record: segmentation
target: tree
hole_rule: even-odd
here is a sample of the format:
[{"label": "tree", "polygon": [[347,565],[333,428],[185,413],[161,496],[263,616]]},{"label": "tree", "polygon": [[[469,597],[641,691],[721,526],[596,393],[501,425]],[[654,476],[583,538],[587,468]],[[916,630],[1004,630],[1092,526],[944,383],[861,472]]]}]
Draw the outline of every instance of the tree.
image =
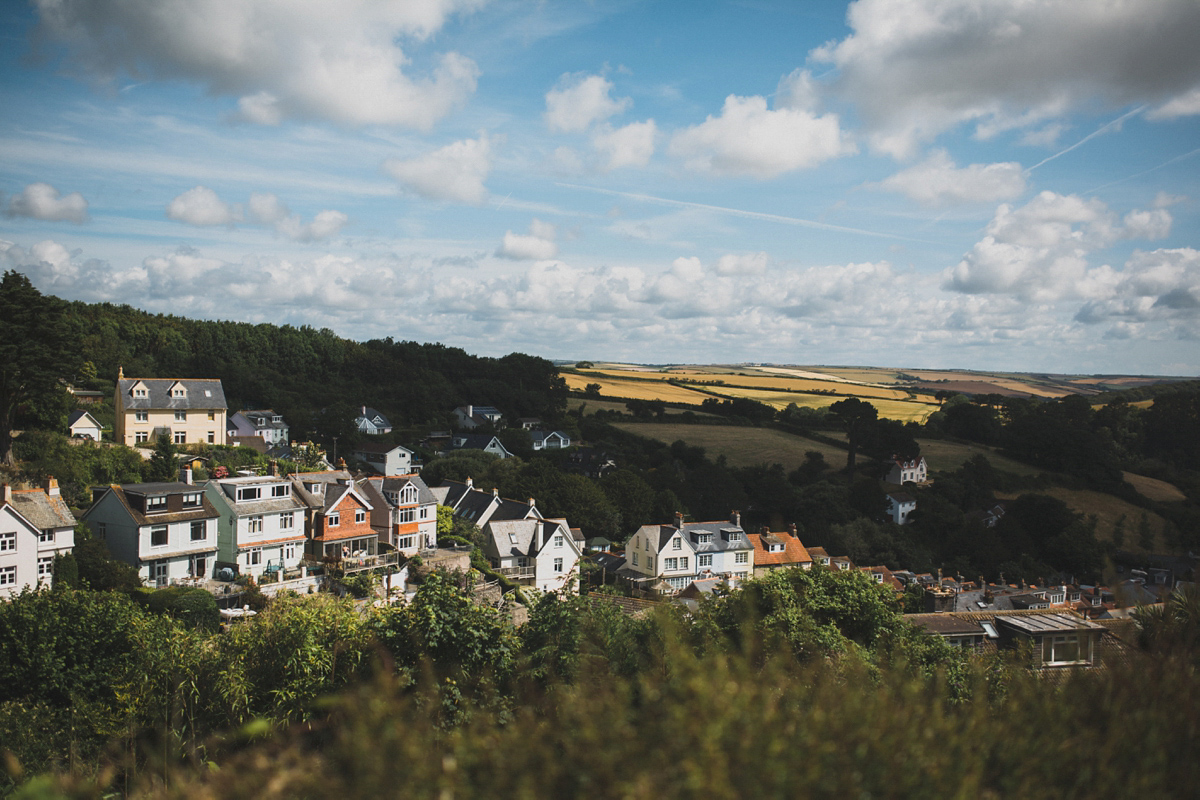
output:
[{"label": "tree", "polygon": [[41,401],[62,391],[59,380],[73,375],[76,358],[73,348],[73,338],[64,319],[62,302],[56,298],[42,295],[23,274],[8,270],[0,280],[0,463],[14,464],[11,433],[18,409],[25,403]]},{"label": "tree", "polygon": [[175,480],[178,473],[175,455],[175,450],[167,434],[163,433],[157,439],[155,449],[147,466],[147,479],[151,482],[170,482]]},{"label": "tree", "polygon": [[855,397],[850,397],[832,404],[829,408],[829,414],[847,434],[848,439],[847,470],[852,476],[855,468],[856,455],[862,435],[870,424],[874,422],[878,416],[877,410],[872,404]]}]

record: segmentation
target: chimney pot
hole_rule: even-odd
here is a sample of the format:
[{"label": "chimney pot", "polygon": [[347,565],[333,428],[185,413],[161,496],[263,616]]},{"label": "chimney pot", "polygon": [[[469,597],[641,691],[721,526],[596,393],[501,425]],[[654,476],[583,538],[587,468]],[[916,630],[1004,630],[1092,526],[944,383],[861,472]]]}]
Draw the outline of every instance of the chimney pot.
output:
[{"label": "chimney pot", "polygon": [[681,528],[683,525],[684,520],[684,516],[682,512],[676,512],[675,515],[676,527]]},{"label": "chimney pot", "polygon": [[52,476],[47,476],[45,483],[45,491],[48,496],[53,497],[60,496],[60,489],[57,480]]},{"label": "chimney pot", "polygon": [[11,504],[12,500],[12,487],[6,483],[2,485],[2,504]]},{"label": "chimney pot", "polygon": [[741,527],[741,519],[740,512],[735,510],[731,515],[731,522],[734,526]]},{"label": "chimney pot", "polygon": [[191,485],[193,479],[193,473],[191,467],[184,466],[179,469],[179,482]]}]

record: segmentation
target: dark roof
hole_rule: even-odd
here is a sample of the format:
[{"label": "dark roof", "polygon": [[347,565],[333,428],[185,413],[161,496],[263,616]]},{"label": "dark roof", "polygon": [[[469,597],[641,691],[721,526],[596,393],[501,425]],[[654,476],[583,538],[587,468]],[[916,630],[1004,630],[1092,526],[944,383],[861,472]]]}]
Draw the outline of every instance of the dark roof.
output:
[{"label": "dark roof", "polygon": [[151,482],[149,483],[121,484],[120,488],[127,494],[146,495],[169,494],[190,494],[202,492],[204,488],[194,485],[181,482]]},{"label": "dark roof", "polygon": [[400,445],[391,445],[374,442],[364,442],[355,447],[354,452],[359,452],[373,454],[387,454],[398,449],[411,453],[414,452],[409,449]]},{"label": "dark roof", "polygon": [[[138,527],[155,524],[166,524],[219,517],[220,514],[204,492],[202,487],[181,483],[148,483],[146,484],[129,484],[110,487],[109,492],[115,497]],[[134,508],[130,503],[127,495],[184,494],[195,494],[200,493],[201,507],[173,513],[157,513],[146,515]],[[94,502],[92,508],[83,514],[85,518],[98,506]]]},{"label": "dark roof", "polygon": [[248,436],[231,436],[227,437],[229,443],[235,446],[241,446],[248,447],[263,455],[267,454],[270,446],[261,436],[254,435]]},{"label": "dark roof", "polygon": [[414,486],[418,491],[418,504],[424,504],[437,503],[436,498],[430,489],[416,473],[404,476],[397,476],[377,477],[369,479],[373,483],[377,482],[381,491],[399,492],[409,485]]},{"label": "dark roof", "polygon": [[[286,422],[283,421],[281,416],[272,410],[268,409],[262,410],[249,410],[237,412],[232,416],[236,416],[239,414],[249,421],[257,423],[261,419],[263,424],[254,426],[257,428],[263,428],[284,429],[288,427]],[[275,417],[280,417],[280,422],[273,421]]]},{"label": "dark roof", "polygon": [[985,635],[983,628],[976,622],[964,619],[950,613],[925,613],[921,614],[906,614],[904,619],[930,633],[946,636],[951,635]]},{"label": "dark roof", "polygon": [[92,422],[99,426],[99,422],[86,411],[82,410],[77,410],[70,413],[68,419],[68,427],[72,426],[78,421],[87,416]]},{"label": "dark roof", "polygon": [[[140,379],[126,378],[118,380],[118,392],[124,396],[124,408],[129,409],[174,409],[178,410],[193,409],[207,410],[228,408],[220,379],[158,379],[146,378]],[[148,396],[143,398],[133,397],[132,387],[139,382],[146,386]],[[177,383],[182,384],[186,392],[186,397],[170,397],[169,390]]]},{"label": "dark roof", "polygon": [[391,424],[387,417],[377,410],[370,407],[361,407],[361,413],[355,419],[362,419],[364,418],[373,423],[377,419],[382,423],[381,427],[391,427]]}]

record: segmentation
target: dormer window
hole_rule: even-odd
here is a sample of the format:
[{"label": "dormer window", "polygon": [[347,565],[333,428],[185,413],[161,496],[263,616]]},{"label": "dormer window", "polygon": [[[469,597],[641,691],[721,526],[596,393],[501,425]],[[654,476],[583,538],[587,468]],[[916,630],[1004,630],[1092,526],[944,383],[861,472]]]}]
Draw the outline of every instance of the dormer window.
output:
[{"label": "dormer window", "polygon": [[277,415],[272,417],[272,423],[279,424],[277,423],[282,423],[282,417]]},{"label": "dormer window", "polygon": [[147,512],[159,511],[163,511],[167,509],[167,498],[165,495],[146,497],[146,508]]},{"label": "dormer window", "polygon": [[139,387],[133,390],[133,396],[136,398],[146,398],[148,395],[147,389]]},{"label": "dormer window", "polygon": [[185,390],[181,387],[174,387],[171,392],[171,396],[174,398],[182,398],[186,396]]},{"label": "dormer window", "polygon": [[713,541],[713,534],[705,532],[694,534],[696,542],[699,544],[711,544]]},{"label": "dormer window", "polygon": [[182,495],[182,506],[185,508],[197,507],[201,505],[201,495],[198,493],[188,494]]},{"label": "dormer window", "polygon": [[262,491],[261,487],[256,486],[252,487],[237,487],[236,498],[238,502],[258,500],[261,498]]},{"label": "dormer window", "polygon": [[407,504],[417,502],[417,489],[411,485],[405,487],[403,491],[402,498],[403,502]]}]

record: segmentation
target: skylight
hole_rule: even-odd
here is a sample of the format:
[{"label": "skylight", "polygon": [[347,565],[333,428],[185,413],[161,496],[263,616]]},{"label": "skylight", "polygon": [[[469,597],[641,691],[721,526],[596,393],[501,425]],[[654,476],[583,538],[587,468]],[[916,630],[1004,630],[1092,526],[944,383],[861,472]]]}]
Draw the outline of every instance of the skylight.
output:
[{"label": "skylight", "polygon": [[1000,637],[993,622],[980,622],[981,626],[990,639],[996,639]]}]

